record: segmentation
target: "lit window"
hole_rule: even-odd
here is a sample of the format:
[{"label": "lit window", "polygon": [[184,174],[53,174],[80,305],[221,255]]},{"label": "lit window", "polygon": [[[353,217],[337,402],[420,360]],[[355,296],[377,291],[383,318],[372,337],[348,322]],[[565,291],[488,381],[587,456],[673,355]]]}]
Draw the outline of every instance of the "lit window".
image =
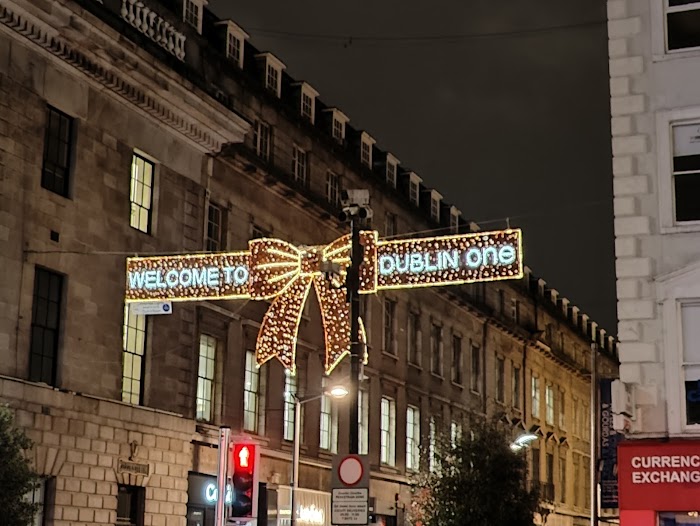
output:
[{"label": "lit window", "polygon": [[513,365],[512,372],[512,404],[515,409],[520,409],[521,405],[521,370],[519,366]]},{"label": "lit window", "polygon": [[471,363],[470,388],[472,392],[479,393],[481,390],[481,360],[481,348],[478,346],[472,343],[471,348]]},{"label": "lit window", "polygon": [[380,460],[382,464],[393,466],[395,465],[395,438],[396,425],[395,400],[383,396],[381,400],[380,443]]},{"label": "lit window", "polygon": [[253,143],[255,149],[256,155],[265,161],[270,161],[271,129],[269,125],[260,121],[256,121],[254,128]]},{"label": "lit window", "polygon": [[419,469],[420,422],[420,413],[418,407],[410,405],[407,407],[406,420],[406,469],[415,471]]},{"label": "lit window", "polygon": [[[334,404],[330,395],[324,395],[321,399],[320,424],[320,428],[319,447],[333,453],[337,453],[338,421],[338,412],[336,404]],[[322,380],[322,384],[324,391],[328,386],[328,380],[325,376]]]},{"label": "lit window", "polygon": [[297,182],[303,185],[307,185],[308,161],[308,157],[307,152],[298,147],[294,146],[293,148],[292,169],[293,178]]},{"label": "lit window", "polygon": [[432,323],[430,336],[431,360],[431,372],[436,375],[442,376],[442,327]]},{"label": "lit window", "polygon": [[255,351],[247,350],[246,355],[244,385],[244,420],[243,424],[244,430],[255,433],[259,432],[260,413],[263,406],[260,394],[262,391],[260,370],[256,364]]},{"label": "lit window", "polygon": [[54,108],[49,106],[47,114],[47,123],[45,132],[41,186],[61,196],[68,197],[71,159],[73,147],[73,119],[67,115]]},{"label": "lit window", "polygon": [[501,402],[505,402],[505,359],[501,357],[497,357],[497,401]]},{"label": "lit window", "polygon": [[[675,218],[676,222],[696,221],[700,220],[700,203],[696,196],[700,194],[700,123],[677,125],[673,126],[673,176],[675,203]],[[700,7],[696,12],[700,22]]]},{"label": "lit window", "polygon": [[154,163],[137,154],[133,154],[132,158],[131,173],[130,198],[131,207],[130,226],[145,233],[151,233],[152,202],[154,181],[153,182],[155,167]]},{"label": "lit window", "polygon": [[30,367],[29,380],[37,382],[43,382],[49,385],[55,385],[58,362],[59,332],[61,319],[63,284],[63,276],[45,269],[35,267],[32,313],[30,351]]},{"label": "lit window", "polygon": [[396,302],[385,298],[384,303],[384,314],[383,351],[395,355],[396,353],[395,329],[396,313]]},{"label": "lit window", "polygon": [[700,33],[698,30],[700,23],[700,2],[693,0],[667,0],[666,5],[666,15],[667,47],[668,51],[681,50],[700,47]]},{"label": "lit window", "polygon": [[531,412],[533,417],[539,418],[540,414],[540,385],[539,378],[535,376],[531,376]]},{"label": "lit window", "polygon": [[207,217],[206,251],[213,252],[221,251],[225,249],[224,236],[224,226],[223,222],[224,214],[221,207],[209,201]]},{"label": "lit window", "polygon": [[122,388],[122,401],[132,404],[141,404],[143,392],[143,378],[145,367],[146,333],[146,316],[133,314],[126,304],[124,311],[123,342],[123,365]]},{"label": "lit window", "polygon": [[397,218],[396,214],[389,212],[385,212],[385,237],[394,237],[397,233]]},{"label": "lit window", "polygon": [[547,384],[545,388],[546,419],[546,423],[550,425],[554,425],[554,391],[552,385]]},{"label": "lit window", "polygon": [[202,6],[198,3],[192,0],[184,0],[184,20],[193,27],[199,32],[201,33],[201,14]]},{"label": "lit window", "polygon": [[197,386],[196,411],[196,419],[208,422],[212,421],[212,408],[214,385],[216,351],[217,341],[214,337],[201,333],[199,345],[199,360]]},{"label": "lit window", "polygon": [[408,319],[407,342],[407,356],[408,362],[416,365],[420,365],[420,314],[413,312],[409,312]]},{"label": "lit window", "polygon": [[326,195],[328,202],[334,205],[338,205],[340,201],[340,177],[336,174],[328,170],[326,181]]},{"label": "lit window", "polygon": [[358,424],[359,430],[358,428],[359,437],[358,444],[359,454],[368,454],[369,434],[369,394],[363,390],[358,391],[359,421]]},{"label": "lit window", "polygon": [[283,436],[285,440],[291,441],[294,439],[295,399],[297,392],[297,381],[296,377],[291,375],[288,370],[285,370],[284,404],[283,413]]},{"label": "lit window", "polygon": [[462,338],[457,335],[453,335],[452,340],[452,382],[461,386],[463,379],[463,375],[462,370],[463,366],[462,351]]}]

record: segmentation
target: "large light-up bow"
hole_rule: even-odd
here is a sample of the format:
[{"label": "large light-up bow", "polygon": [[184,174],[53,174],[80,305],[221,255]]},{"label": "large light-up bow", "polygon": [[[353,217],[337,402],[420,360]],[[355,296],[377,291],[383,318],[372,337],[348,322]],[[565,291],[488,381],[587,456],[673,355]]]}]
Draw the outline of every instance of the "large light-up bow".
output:
[{"label": "large light-up bow", "polygon": [[[344,236],[324,247],[298,248],[291,244],[277,239],[259,239],[250,241],[250,270],[249,293],[252,300],[273,300],[264,316],[259,332],[256,349],[257,361],[260,365],[273,358],[278,358],[283,365],[294,373],[297,336],[304,305],[312,285],[316,292],[322,316],[325,338],[325,371],[328,375],[350,350],[350,313],[346,298],[346,290],[342,287],[347,268],[350,264],[350,236]],[[332,262],[340,266],[340,283],[335,284],[326,279],[321,270],[322,262]],[[365,328],[360,324],[360,343],[366,344]]]}]

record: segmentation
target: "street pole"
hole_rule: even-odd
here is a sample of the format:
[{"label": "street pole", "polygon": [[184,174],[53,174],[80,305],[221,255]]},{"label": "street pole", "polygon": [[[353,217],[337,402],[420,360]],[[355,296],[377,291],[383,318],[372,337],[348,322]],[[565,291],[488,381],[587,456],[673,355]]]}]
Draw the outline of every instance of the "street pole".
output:
[{"label": "street pole", "polygon": [[358,216],[353,216],[351,220],[351,265],[348,270],[347,277],[347,295],[350,306],[350,341],[351,361],[349,418],[350,422],[350,431],[349,454],[359,454],[359,389],[361,369],[360,364],[361,357],[360,328],[360,300],[359,296],[360,280],[360,267],[363,257],[363,251],[360,241],[360,228]]},{"label": "street pole", "polygon": [[292,472],[291,505],[291,526],[296,526],[296,494],[298,486],[299,470],[300,446],[301,414],[301,401],[295,393],[294,398],[295,405],[294,428],[293,457]]},{"label": "street pole", "polygon": [[231,431],[229,427],[221,427],[219,432],[218,455],[217,491],[215,514],[215,526],[225,526],[225,507],[229,452]]},{"label": "street pole", "polygon": [[597,469],[598,465],[597,458],[597,442],[598,386],[597,362],[598,346],[596,343],[591,343],[591,383],[590,406],[590,502],[591,506],[590,513],[591,526],[598,526],[598,518],[597,513],[598,509],[597,496]]}]

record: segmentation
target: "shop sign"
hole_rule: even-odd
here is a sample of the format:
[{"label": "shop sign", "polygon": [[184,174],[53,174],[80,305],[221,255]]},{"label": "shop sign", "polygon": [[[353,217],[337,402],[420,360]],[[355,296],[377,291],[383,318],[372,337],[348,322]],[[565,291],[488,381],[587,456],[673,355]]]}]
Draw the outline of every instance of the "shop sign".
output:
[{"label": "shop sign", "polygon": [[700,498],[700,441],[679,441],[670,442],[652,441],[628,441],[620,444],[618,451],[618,473],[620,509],[635,510],[686,511],[696,509]]},{"label": "shop sign", "polygon": [[623,435],[615,430],[613,422],[612,399],[612,380],[605,379],[600,381],[600,413],[601,417],[600,428],[600,441],[601,463],[600,472],[601,508],[618,508],[617,453],[617,447]]},{"label": "shop sign", "polygon": [[[190,473],[188,480],[188,504],[195,505],[210,507],[214,507],[218,498],[218,490],[216,477],[212,476]],[[233,491],[232,487],[229,483],[226,488],[225,503],[232,504]]]}]

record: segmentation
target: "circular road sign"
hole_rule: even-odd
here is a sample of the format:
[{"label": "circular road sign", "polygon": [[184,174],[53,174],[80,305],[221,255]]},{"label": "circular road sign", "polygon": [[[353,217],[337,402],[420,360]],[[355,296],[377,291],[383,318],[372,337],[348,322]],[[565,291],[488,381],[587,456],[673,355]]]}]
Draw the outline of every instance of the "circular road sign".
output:
[{"label": "circular road sign", "polygon": [[348,456],[341,461],[338,467],[338,475],[340,482],[346,486],[352,486],[358,483],[363,478],[363,468],[360,458],[353,456]]}]

